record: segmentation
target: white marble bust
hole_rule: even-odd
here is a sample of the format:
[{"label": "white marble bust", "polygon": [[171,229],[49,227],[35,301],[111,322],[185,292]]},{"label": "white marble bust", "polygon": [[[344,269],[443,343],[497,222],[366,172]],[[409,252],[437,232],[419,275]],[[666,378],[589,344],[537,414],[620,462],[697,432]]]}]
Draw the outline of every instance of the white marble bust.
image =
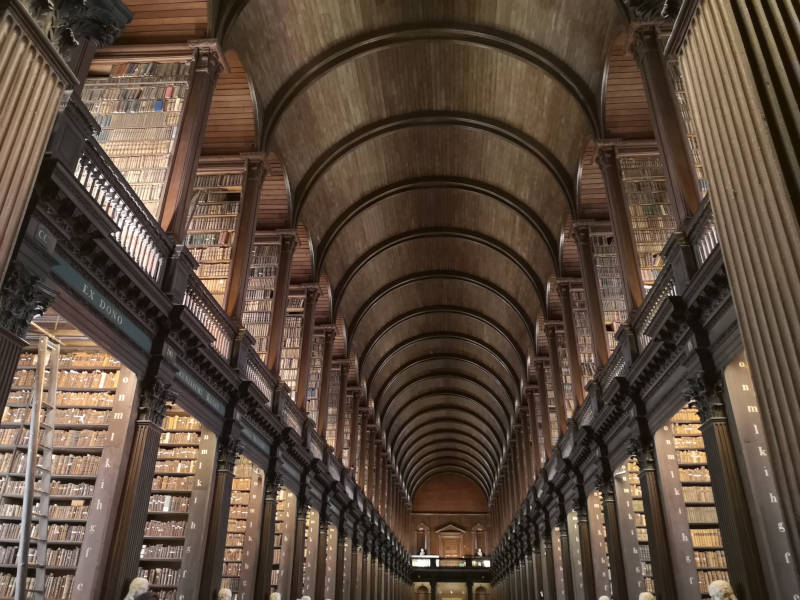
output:
[{"label": "white marble bust", "polygon": [[135,577],[129,585],[128,592],[124,599],[125,600],[134,600],[136,597],[149,591],[149,582],[146,578],[140,577]]},{"label": "white marble bust", "polygon": [[732,587],[728,581],[722,580],[715,580],[708,585],[708,592],[712,599],[713,600],[737,600]]},{"label": "white marble bust", "polygon": [[656,600],[656,596],[653,594],[649,592],[641,592],[639,595],[639,600]]},{"label": "white marble bust", "polygon": [[221,588],[223,589],[220,589],[217,596],[218,600],[232,600],[233,595],[231,590],[226,588]]}]

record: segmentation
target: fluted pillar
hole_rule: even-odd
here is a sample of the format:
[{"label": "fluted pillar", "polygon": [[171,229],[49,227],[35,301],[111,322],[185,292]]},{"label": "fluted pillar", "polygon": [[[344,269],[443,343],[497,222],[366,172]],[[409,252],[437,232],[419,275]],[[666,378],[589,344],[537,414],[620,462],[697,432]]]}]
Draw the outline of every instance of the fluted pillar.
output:
[{"label": "fluted pillar", "polygon": [[605,319],[602,307],[602,302],[599,291],[593,254],[589,227],[585,225],[575,225],[572,230],[578,251],[591,334],[595,358],[598,367],[604,366],[608,361],[608,345],[605,326]]},{"label": "fluted pillar", "polygon": [[315,320],[316,307],[320,292],[319,288],[315,286],[306,288],[302,326],[300,353],[298,364],[298,370],[295,402],[301,410],[305,410],[306,398],[308,387],[308,380],[311,367]]},{"label": "fluted pillar", "polygon": [[275,281],[275,288],[268,337],[266,366],[275,376],[279,376],[281,354],[286,311],[288,303],[288,296],[290,280],[290,272],[292,260],[297,241],[296,235],[291,231],[280,235],[281,242],[278,263],[278,270]]}]

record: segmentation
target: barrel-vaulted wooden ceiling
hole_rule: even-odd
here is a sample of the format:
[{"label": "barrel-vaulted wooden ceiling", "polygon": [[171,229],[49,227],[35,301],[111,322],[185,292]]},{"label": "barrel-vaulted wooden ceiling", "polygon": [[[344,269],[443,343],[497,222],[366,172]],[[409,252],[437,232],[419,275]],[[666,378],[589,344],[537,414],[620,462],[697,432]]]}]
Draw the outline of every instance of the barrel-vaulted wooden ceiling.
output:
[{"label": "barrel-vaulted wooden ceiling", "polygon": [[347,323],[349,345],[396,464],[411,494],[430,476],[447,471],[469,474],[490,496],[535,348],[535,324],[546,299],[548,279],[558,272],[559,238],[566,220],[577,215],[577,177],[587,144],[601,134],[603,74],[613,41],[625,22],[617,0],[250,0],[222,13],[219,30],[225,48],[237,52],[251,81],[257,104],[260,147],[279,156],[291,187],[290,221],[307,229],[313,249],[315,275],[324,272],[331,284],[333,312]]}]

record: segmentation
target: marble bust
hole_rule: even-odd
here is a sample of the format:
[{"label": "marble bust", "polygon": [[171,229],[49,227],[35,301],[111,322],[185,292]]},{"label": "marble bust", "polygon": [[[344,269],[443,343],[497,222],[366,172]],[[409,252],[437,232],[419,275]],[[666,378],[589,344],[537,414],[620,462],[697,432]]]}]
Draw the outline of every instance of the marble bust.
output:
[{"label": "marble bust", "polygon": [[722,580],[715,580],[708,585],[708,592],[712,599],[713,600],[737,600],[732,587],[728,581]]}]

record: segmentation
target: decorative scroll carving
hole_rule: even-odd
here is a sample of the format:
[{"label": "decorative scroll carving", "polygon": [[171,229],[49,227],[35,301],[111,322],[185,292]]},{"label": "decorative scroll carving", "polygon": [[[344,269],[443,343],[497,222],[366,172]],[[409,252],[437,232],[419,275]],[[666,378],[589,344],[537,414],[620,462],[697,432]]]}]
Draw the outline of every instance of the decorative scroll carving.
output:
[{"label": "decorative scroll carving", "polygon": [[134,14],[119,0],[23,0],[23,4],[52,44],[63,54],[84,39],[91,39],[101,46],[112,45]]},{"label": "decorative scroll carving", "polygon": [[623,0],[630,13],[633,20],[644,21],[652,21],[675,18],[681,6],[682,0]]},{"label": "decorative scroll carving", "polygon": [[165,416],[168,403],[173,402],[176,398],[175,392],[171,391],[171,384],[166,384],[155,378],[149,385],[146,385],[140,395],[138,410],[138,421],[147,421],[160,426]]},{"label": "decorative scroll carving", "polygon": [[6,278],[0,291],[0,326],[18,337],[24,336],[32,319],[36,316],[43,314],[52,299],[53,295],[49,290],[43,287],[39,278],[22,271],[18,265],[12,264],[9,269]]}]

